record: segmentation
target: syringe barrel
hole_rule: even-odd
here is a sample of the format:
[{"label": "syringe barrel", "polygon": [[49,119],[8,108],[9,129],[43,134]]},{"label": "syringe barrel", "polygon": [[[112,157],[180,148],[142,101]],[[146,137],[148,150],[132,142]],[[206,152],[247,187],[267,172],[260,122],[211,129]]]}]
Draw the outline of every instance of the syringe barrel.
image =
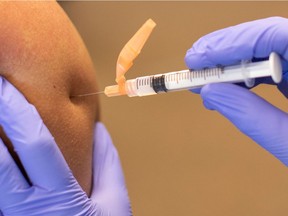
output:
[{"label": "syringe barrel", "polygon": [[140,96],[144,96],[153,95],[170,91],[176,91],[195,88],[198,88],[206,84],[209,79],[211,83],[212,82],[219,82],[219,78],[222,72],[222,68],[214,68],[210,69],[200,70],[197,71],[183,70],[175,72],[171,72],[163,74],[158,74],[156,75],[139,77],[135,79],[127,80],[125,85],[126,89],[126,92],[129,97]]},{"label": "syringe barrel", "polygon": [[161,74],[140,77],[131,80],[127,80],[125,86],[127,95],[131,97],[136,96],[143,96],[152,95],[160,93],[172,91],[176,91],[188,89],[199,88],[206,84],[211,83],[230,83],[245,82],[246,84],[250,83],[244,81],[250,80],[255,78],[271,76],[273,80],[277,83],[281,81],[282,75],[282,69],[281,62],[279,56],[275,53],[271,53],[269,60],[265,61],[257,62],[243,62],[238,65],[223,67],[212,68],[194,71],[186,70]]},{"label": "syringe barrel", "polygon": [[152,85],[151,80],[152,80],[154,76],[146,76],[142,77],[139,77],[135,79],[133,79],[127,80],[125,84],[126,92],[129,97],[140,96],[145,96],[157,94],[153,88]]}]

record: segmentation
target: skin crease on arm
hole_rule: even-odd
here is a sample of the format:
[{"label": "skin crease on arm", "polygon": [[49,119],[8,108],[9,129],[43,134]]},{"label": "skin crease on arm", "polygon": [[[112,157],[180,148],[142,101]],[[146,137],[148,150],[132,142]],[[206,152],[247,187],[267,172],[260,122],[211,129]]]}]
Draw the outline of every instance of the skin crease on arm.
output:
[{"label": "skin crease on arm", "polygon": [[[1,12],[0,21],[0,75],[5,77],[9,81],[23,94],[29,102],[35,106],[46,125],[54,137],[68,164],[77,180],[84,190],[89,196],[92,186],[92,163],[93,133],[95,122],[99,120],[98,100],[96,96],[79,98],[72,98],[69,96],[78,94],[97,91],[96,78],[94,68],[84,44],[70,20],[61,8],[56,2],[1,2],[0,7]],[[2,131],[1,137],[12,152],[12,148]]]}]

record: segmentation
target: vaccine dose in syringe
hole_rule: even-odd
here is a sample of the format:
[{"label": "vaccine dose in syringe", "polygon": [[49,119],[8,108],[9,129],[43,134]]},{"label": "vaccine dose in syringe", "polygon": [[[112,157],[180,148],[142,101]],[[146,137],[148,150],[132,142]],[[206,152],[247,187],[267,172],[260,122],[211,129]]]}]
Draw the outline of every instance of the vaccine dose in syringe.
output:
[{"label": "vaccine dose in syringe", "polygon": [[[135,78],[126,81],[125,86],[126,93],[129,97],[154,95],[156,94],[191,89],[200,88],[205,85],[211,83],[235,83],[244,82],[249,87],[253,87],[255,78],[266,77],[271,77],[275,83],[279,83],[282,78],[282,69],[280,57],[275,53],[270,53],[269,60],[257,62],[248,62],[243,61],[239,64],[230,66],[211,68],[200,70],[185,70],[154,75]],[[104,93],[108,96],[117,96],[113,94],[113,89],[117,86],[107,86]]]}]

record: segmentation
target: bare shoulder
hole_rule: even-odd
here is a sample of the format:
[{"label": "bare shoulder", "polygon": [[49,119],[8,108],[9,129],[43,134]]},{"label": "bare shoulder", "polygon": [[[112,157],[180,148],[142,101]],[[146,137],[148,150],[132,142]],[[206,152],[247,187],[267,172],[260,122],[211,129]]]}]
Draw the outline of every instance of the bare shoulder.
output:
[{"label": "bare shoulder", "polygon": [[91,176],[91,166],[93,130],[95,122],[98,118],[97,112],[98,108],[97,98],[95,97],[74,101],[69,97],[72,95],[97,91],[96,77],[93,65],[87,50],[80,36],[74,26],[58,3],[45,1],[35,2],[31,1],[23,2],[0,2],[0,75],[7,79],[17,88],[22,92],[29,102],[35,106],[63,152],[68,163],[79,181],[86,191],[89,191]]}]

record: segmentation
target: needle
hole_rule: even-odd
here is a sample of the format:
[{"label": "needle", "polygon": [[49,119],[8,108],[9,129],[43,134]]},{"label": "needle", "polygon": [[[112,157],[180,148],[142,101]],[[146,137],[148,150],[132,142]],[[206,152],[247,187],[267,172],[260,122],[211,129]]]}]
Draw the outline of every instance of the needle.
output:
[{"label": "needle", "polygon": [[83,97],[97,95],[105,93],[103,92],[105,91],[101,91],[99,92],[89,93],[77,95],[73,95],[70,97]]}]

